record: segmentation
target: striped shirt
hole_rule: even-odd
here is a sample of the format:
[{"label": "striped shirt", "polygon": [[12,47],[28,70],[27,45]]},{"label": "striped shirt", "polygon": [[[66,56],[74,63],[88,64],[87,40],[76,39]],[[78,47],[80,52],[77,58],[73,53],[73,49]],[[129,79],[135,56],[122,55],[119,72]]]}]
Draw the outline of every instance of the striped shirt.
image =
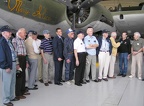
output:
[{"label": "striped shirt", "polygon": [[16,38],[15,37],[12,41],[13,45],[14,46],[17,53],[17,55],[26,55],[26,50],[25,41],[22,39],[17,35]]},{"label": "striped shirt", "polygon": [[44,53],[52,53],[53,51],[52,39],[50,38],[48,39],[44,38],[41,42],[40,49],[42,49]]}]

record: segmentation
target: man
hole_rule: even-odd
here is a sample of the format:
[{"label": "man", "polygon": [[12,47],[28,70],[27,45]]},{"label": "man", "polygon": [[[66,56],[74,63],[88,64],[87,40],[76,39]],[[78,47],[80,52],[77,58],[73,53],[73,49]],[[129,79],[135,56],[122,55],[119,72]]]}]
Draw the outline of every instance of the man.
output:
[{"label": "man", "polygon": [[53,40],[53,44],[54,56],[55,72],[55,76],[54,81],[56,85],[64,85],[60,82],[64,82],[62,79],[62,75],[63,63],[64,58],[63,55],[64,42],[63,44],[64,41],[64,37],[62,37],[62,32],[61,28],[57,28],[56,31],[56,35]]},{"label": "man", "polygon": [[41,83],[43,83],[43,70],[42,59],[40,47],[41,43],[41,40],[37,38],[37,37],[36,35],[35,41],[37,45],[37,47],[39,51],[39,55],[37,55],[38,61],[38,78]]},{"label": "man", "polygon": [[78,31],[77,33],[77,37],[75,41],[74,42],[74,53],[76,61],[75,65],[76,63],[75,78],[75,85],[80,86],[82,86],[83,82],[84,73],[85,69],[86,61],[86,52],[84,42],[82,40],[84,37],[84,33],[82,31]]},{"label": "man", "polygon": [[27,91],[25,87],[26,80],[26,76],[25,72],[26,68],[26,64],[29,64],[25,62],[27,61],[26,59],[26,55],[27,55],[26,51],[25,42],[26,34],[26,30],[24,28],[20,28],[16,34],[16,38],[13,39],[12,42],[17,53],[19,64],[22,69],[22,82],[18,84],[21,84],[19,85],[19,89],[17,89],[16,94],[17,98],[23,99],[27,98],[23,95],[30,95],[30,93],[28,93],[28,89]]},{"label": "man", "polygon": [[110,60],[110,56],[112,51],[112,47],[110,39],[108,37],[108,32],[110,31],[104,30],[102,32],[102,38],[101,36],[98,40],[99,44],[99,48],[98,46],[97,51],[99,62],[99,75],[98,79],[99,83],[103,78],[104,81],[108,81],[107,77],[108,73],[109,64]]},{"label": "man", "polygon": [[37,90],[38,89],[35,85],[35,81],[37,69],[38,61],[37,56],[39,53],[39,51],[36,43],[34,39],[35,39],[35,36],[37,36],[37,32],[31,30],[31,31],[28,32],[28,37],[25,42],[27,52],[29,65],[28,72],[29,74],[28,87],[29,90]]},{"label": "man", "polygon": [[141,36],[139,32],[135,32],[134,35],[134,41],[133,41],[131,49],[132,57],[131,71],[131,75],[128,77],[132,78],[135,77],[136,65],[137,63],[138,69],[138,79],[141,80],[142,79],[141,75],[142,77],[142,67],[143,53],[142,52],[144,44],[143,43],[144,41],[141,37],[140,39]]},{"label": "man", "polygon": [[51,74],[53,71],[53,49],[52,40],[50,34],[51,33],[47,30],[44,30],[43,33],[44,37],[45,37],[42,41],[40,46],[42,58],[43,58],[43,81],[45,86],[47,86],[52,83],[51,80],[52,80],[51,77],[52,75]]},{"label": "man", "polygon": [[66,84],[70,85],[73,80],[74,74],[74,54],[73,43],[74,33],[72,29],[70,27],[67,31],[67,33],[68,37],[64,39],[64,50],[65,64],[65,78]]},{"label": "man", "polygon": [[120,71],[118,75],[117,76],[127,77],[126,76],[128,68],[128,59],[130,58],[131,48],[130,40],[128,39],[127,38],[127,34],[128,33],[124,32],[122,34],[122,39],[120,40],[121,44],[118,49],[119,57],[119,69]]},{"label": "man", "polygon": [[2,77],[2,92],[3,96],[2,101],[3,99],[3,104],[7,106],[12,106],[14,105],[10,102],[12,101],[16,101],[20,99],[15,98],[15,91],[16,75],[16,54],[12,44],[10,40],[11,34],[11,30],[9,26],[4,26],[1,28],[2,36],[0,39],[0,56],[1,54],[0,59],[0,70]]},{"label": "man", "polygon": [[86,45],[86,50],[88,54],[87,58],[86,71],[85,70],[86,76],[86,82],[89,82],[89,76],[90,70],[91,68],[92,79],[94,82],[98,82],[96,78],[96,49],[98,46],[99,45],[97,40],[95,36],[93,36],[93,28],[92,27],[88,27],[87,30],[87,35],[84,39],[85,47]]},{"label": "man", "polygon": [[115,38],[116,40],[117,34],[116,32],[112,32],[111,35],[110,39],[112,44],[112,52],[110,60],[110,65],[108,78],[115,78],[114,73],[114,69],[116,58],[117,53],[117,49],[120,45],[120,42],[116,43]]}]

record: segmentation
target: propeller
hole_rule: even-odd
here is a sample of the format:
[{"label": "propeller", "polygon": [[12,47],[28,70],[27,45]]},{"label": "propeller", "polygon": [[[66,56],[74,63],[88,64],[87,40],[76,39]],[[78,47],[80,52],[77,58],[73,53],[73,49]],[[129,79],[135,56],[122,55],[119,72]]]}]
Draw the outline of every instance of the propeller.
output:
[{"label": "propeller", "polygon": [[95,5],[97,3],[103,0],[56,0],[59,2],[67,6],[69,11],[71,11],[73,15],[72,25],[72,29],[75,31],[76,18],[76,14],[78,17],[78,21],[77,19],[78,23],[81,23],[82,19],[81,21],[83,14],[84,16],[84,9],[86,9],[90,8],[90,7]]}]

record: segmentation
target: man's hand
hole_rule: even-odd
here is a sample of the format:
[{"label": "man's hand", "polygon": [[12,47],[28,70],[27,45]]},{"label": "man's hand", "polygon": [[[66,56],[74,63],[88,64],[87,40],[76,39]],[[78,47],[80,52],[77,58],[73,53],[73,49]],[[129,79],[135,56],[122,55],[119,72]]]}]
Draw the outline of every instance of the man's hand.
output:
[{"label": "man's hand", "polygon": [[76,66],[79,66],[79,60],[76,60]]},{"label": "man's hand", "polygon": [[9,69],[8,67],[6,70],[7,73],[10,73],[11,71],[10,67]]},{"label": "man's hand", "polygon": [[137,55],[139,53],[137,52],[132,52],[132,55]]},{"label": "man's hand", "polygon": [[62,58],[58,58],[58,61],[62,61],[63,59]]},{"label": "man's hand", "polygon": [[44,64],[48,64],[48,62],[45,58],[44,60],[43,58]]},{"label": "man's hand", "polygon": [[18,65],[20,64],[16,65],[16,70],[17,70],[21,67]]},{"label": "man's hand", "polygon": [[70,59],[67,59],[66,62],[69,63],[71,62]]}]

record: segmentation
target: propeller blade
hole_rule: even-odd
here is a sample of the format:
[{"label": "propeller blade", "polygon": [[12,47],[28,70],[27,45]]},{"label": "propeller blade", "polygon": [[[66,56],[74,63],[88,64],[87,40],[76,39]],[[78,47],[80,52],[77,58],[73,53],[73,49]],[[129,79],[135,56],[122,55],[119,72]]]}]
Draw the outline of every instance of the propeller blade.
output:
[{"label": "propeller blade", "polygon": [[73,6],[72,5],[71,0],[56,0],[59,2],[69,7]]},{"label": "propeller blade", "polygon": [[86,0],[83,2],[82,3],[79,8],[88,8],[95,5],[97,3],[103,0]]}]

